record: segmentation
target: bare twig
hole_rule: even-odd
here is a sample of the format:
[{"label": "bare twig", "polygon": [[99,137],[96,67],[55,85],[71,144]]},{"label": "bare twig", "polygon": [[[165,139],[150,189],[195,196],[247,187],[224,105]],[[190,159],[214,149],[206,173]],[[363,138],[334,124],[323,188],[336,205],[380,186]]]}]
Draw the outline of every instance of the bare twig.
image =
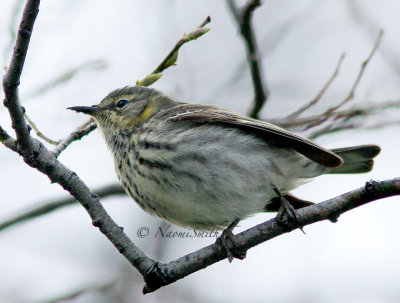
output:
[{"label": "bare twig", "polygon": [[28,123],[32,128],[35,131],[36,135],[50,144],[54,145],[58,145],[60,142],[61,141],[56,141],[49,138],[42,133],[37,126],[29,117],[25,112],[24,117]]},{"label": "bare twig", "polygon": [[330,124],[321,129],[315,131],[310,134],[307,138],[314,139],[329,134],[348,130],[357,129],[362,129],[363,131],[368,130],[375,130],[386,127],[400,124],[400,119],[394,119],[392,120],[386,120],[373,123],[370,125],[364,125],[365,121],[353,122],[343,122],[335,124],[336,123]]},{"label": "bare twig", "polygon": [[[64,207],[67,206],[74,205],[79,202],[71,197],[67,197],[69,198],[64,198],[53,201],[43,203],[38,206],[32,208],[10,218],[0,223],[0,232],[10,227],[38,217],[49,213]],[[122,187],[118,184],[114,184],[106,186],[93,190],[100,198],[105,198],[112,195],[117,195],[126,194]]]},{"label": "bare twig", "polygon": [[326,83],[319,92],[316,97],[315,97],[308,103],[301,107],[297,110],[291,114],[286,117],[285,119],[289,120],[293,120],[300,116],[303,113],[313,106],[317,104],[321,98],[325,93],[337,76],[342,63],[345,57],[345,53],[343,53],[340,58],[338,62],[334,72]]},{"label": "bare twig", "polygon": [[237,7],[235,0],[227,0],[228,6],[233,16],[239,27],[241,35],[244,40],[246,47],[247,60],[250,66],[252,80],[254,92],[254,101],[249,113],[249,116],[253,118],[258,118],[261,110],[267,100],[269,93],[266,84],[264,80],[261,57],[258,50],[257,43],[252,23],[252,16],[255,9],[261,5],[261,0],[249,0],[240,8]]},{"label": "bare twig", "polygon": [[91,118],[66,137],[66,138],[60,141],[53,151],[54,155],[57,157],[73,142],[79,140],[83,137],[87,135],[95,129],[97,128],[95,121]]},{"label": "bare twig", "polygon": [[366,68],[368,64],[371,60],[375,53],[381,41],[383,34],[383,30],[380,30],[380,31],[376,40],[374,46],[366,60],[362,62],[361,67],[354,83],[348,94],[341,102],[325,111],[321,116],[320,120],[316,122],[310,124],[306,126],[306,129],[309,129],[318,125],[319,125],[324,122],[337,110],[346,104],[354,98],[355,92],[358,86]]},{"label": "bare twig", "polygon": [[[346,121],[350,119],[357,118],[363,118],[365,119],[372,115],[385,110],[392,108],[400,108],[400,100],[391,100],[383,102],[377,102],[366,105],[359,107],[355,107],[345,110],[337,111],[328,118],[336,121],[340,119]],[[268,121],[288,129],[294,129],[298,128],[303,127],[312,123],[319,122],[321,116],[317,115],[313,115],[307,117],[290,120],[286,118],[280,119],[275,119]]]}]

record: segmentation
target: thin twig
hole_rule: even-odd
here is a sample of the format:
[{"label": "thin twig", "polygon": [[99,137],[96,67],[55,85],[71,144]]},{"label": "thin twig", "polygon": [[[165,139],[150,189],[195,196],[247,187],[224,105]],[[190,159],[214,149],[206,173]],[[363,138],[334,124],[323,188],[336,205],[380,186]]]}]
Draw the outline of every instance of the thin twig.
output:
[{"label": "thin twig", "polygon": [[400,119],[396,120],[386,120],[374,123],[370,125],[364,125],[365,121],[349,122],[345,122],[334,124],[330,124],[319,130],[314,131],[309,135],[307,137],[314,140],[319,137],[330,134],[348,130],[356,129],[364,131],[367,130],[375,130],[386,127],[390,126],[399,125],[400,123]]},{"label": "thin twig", "polygon": [[[151,74],[157,74],[163,72],[165,69],[174,64],[167,64],[175,55],[176,57],[181,46],[190,41],[184,38],[183,38],[178,41],[170,52]],[[208,24],[211,20],[210,16],[209,16],[200,24],[199,28],[204,28],[204,26]]]},{"label": "thin twig", "polygon": [[29,117],[25,112],[24,116],[29,125],[30,125],[35,132],[37,136],[44,140],[50,144],[54,145],[58,145],[60,142],[61,141],[56,141],[49,138],[42,133],[37,126]]},{"label": "thin twig", "polygon": [[[372,115],[379,112],[392,108],[398,109],[400,106],[400,100],[390,100],[383,102],[377,102],[366,105],[362,105],[361,107],[355,107],[345,110],[337,111],[331,116],[328,118],[335,120],[341,119],[346,120],[353,118],[367,118]],[[299,118],[292,120],[288,120],[287,118],[279,119],[273,119],[268,121],[272,123],[288,129],[294,129],[302,127],[317,122],[321,119],[319,115],[313,115],[307,117]]]},{"label": "thin twig", "polygon": [[289,120],[293,120],[300,116],[303,113],[313,106],[317,104],[321,98],[333,82],[337,76],[342,63],[345,57],[345,53],[343,53],[340,57],[335,69],[334,73],[332,74],[326,83],[315,97],[308,103],[301,107],[297,110],[286,117],[285,119]]},{"label": "thin twig", "polygon": [[58,157],[61,153],[63,151],[73,142],[79,140],[83,137],[87,135],[95,129],[97,128],[95,121],[91,118],[79,127],[65,138],[59,142],[59,144],[54,148],[53,152],[56,157]]},{"label": "thin twig", "polygon": [[257,46],[257,42],[252,23],[252,16],[255,9],[261,5],[261,0],[249,0],[240,8],[237,7],[235,0],[227,0],[228,6],[239,28],[242,37],[245,43],[246,47],[247,60],[250,67],[254,93],[254,99],[252,107],[249,112],[249,116],[257,119],[261,110],[267,101],[269,94],[267,86],[264,80],[262,64],[262,60]]},{"label": "thin twig", "polygon": [[355,92],[358,86],[366,68],[369,63],[376,52],[379,46],[382,39],[384,33],[382,29],[379,32],[373,48],[366,60],[362,62],[360,70],[354,83],[348,95],[342,102],[335,106],[329,109],[325,112],[325,115],[328,115],[341,107],[354,98]]},{"label": "thin twig", "polygon": [[[0,232],[10,227],[38,217],[50,213],[54,211],[62,208],[66,206],[74,205],[78,203],[78,201],[71,197],[67,197],[69,198],[64,198],[53,201],[43,203],[28,210],[23,211],[19,214],[12,217],[0,223]],[[101,199],[105,198],[109,196],[115,195],[126,194],[122,187],[118,184],[114,184],[106,186],[93,190]]]},{"label": "thin twig", "polygon": [[319,125],[324,122],[337,110],[346,104],[354,98],[355,92],[358,86],[366,68],[368,64],[371,60],[377,50],[382,38],[383,34],[383,30],[380,30],[378,36],[370,53],[366,60],[362,62],[361,67],[355,81],[352,86],[347,96],[338,104],[330,108],[323,113],[319,121],[312,123],[306,126],[306,130],[316,126]]}]

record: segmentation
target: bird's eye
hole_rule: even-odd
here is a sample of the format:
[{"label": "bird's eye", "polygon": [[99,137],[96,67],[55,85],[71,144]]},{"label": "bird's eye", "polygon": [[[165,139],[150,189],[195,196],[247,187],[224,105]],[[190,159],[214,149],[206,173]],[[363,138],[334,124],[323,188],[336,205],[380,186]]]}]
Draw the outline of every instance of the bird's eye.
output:
[{"label": "bird's eye", "polygon": [[121,101],[120,99],[116,105],[117,108],[122,108],[126,106],[129,102],[129,101],[125,99],[121,99]]}]

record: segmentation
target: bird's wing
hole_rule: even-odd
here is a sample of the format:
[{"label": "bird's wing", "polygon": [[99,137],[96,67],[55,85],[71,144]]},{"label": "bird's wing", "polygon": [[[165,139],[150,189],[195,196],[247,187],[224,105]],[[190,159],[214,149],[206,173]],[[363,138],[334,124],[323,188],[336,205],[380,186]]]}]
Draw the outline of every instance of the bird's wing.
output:
[{"label": "bird's wing", "polygon": [[186,121],[190,121],[198,123],[211,123],[227,125],[238,128],[257,135],[269,142],[273,141],[279,145],[283,145],[289,147],[310,159],[324,166],[333,168],[342,165],[343,161],[338,155],[326,149],[307,139],[292,133],[272,124],[263,121],[252,119],[218,107],[210,105],[196,104],[183,104],[174,107],[164,112],[165,117],[169,122]]}]

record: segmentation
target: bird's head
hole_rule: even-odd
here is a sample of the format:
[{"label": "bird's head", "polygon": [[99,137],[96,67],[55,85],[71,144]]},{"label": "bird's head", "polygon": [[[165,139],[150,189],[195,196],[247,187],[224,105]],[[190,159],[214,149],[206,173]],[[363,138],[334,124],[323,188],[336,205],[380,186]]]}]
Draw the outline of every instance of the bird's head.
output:
[{"label": "bird's head", "polygon": [[139,86],[134,86],[132,87],[126,87],[119,89],[113,91],[104,98],[98,105],[88,106],[79,106],[69,107],[68,109],[87,114],[93,117],[100,128],[106,132],[121,129],[128,129],[142,124],[150,119],[155,114],[164,108],[168,107],[173,101],[156,90],[150,88]]}]

